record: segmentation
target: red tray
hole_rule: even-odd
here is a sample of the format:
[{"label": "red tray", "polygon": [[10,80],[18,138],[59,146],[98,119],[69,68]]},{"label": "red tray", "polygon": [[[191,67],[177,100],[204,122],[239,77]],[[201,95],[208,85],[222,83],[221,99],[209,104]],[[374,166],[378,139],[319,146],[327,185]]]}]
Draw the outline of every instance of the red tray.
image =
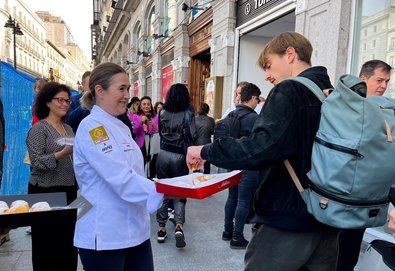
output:
[{"label": "red tray", "polygon": [[156,182],[156,186],[157,192],[162,193],[166,195],[186,197],[185,198],[203,199],[214,194],[240,183],[242,176],[242,172],[239,173],[231,177],[210,185],[202,187],[192,188],[185,188]]}]

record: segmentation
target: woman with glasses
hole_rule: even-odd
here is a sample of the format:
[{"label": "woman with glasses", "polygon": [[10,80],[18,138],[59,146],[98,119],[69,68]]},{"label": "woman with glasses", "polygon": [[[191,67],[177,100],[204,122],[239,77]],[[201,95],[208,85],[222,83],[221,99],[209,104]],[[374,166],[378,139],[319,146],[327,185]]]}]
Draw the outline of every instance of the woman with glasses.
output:
[{"label": "woman with glasses", "polygon": [[[42,193],[65,192],[68,205],[76,198],[77,190],[73,168],[72,159],[72,146],[59,144],[58,140],[62,138],[74,138],[72,128],[64,123],[64,119],[71,103],[70,96],[70,89],[65,85],[52,82],[45,85],[42,90],[38,93],[34,105],[34,113],[38,117],[39,121],[29,130],[26,142],[31,163],[31,175],[29,180],[28,189],[28,194]],[[44,227],[32,226],[32,257],[34,270],[76,270],[77,266],[77,251],[73,246],[74,222],[70,221],[70,225],[58,225],[55,227]]]}]

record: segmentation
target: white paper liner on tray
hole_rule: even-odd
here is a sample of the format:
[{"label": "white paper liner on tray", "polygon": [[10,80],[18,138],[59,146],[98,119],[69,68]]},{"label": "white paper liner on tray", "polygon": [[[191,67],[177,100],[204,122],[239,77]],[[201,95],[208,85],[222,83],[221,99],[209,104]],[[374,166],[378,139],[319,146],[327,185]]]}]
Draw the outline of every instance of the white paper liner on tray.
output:
[{"label": "white paper liner on tray", "polygon": [[[178,177],[172,178],[160,179],[156,180],[156,182],[164,184],[175,187],[188,188],[198,188],[208,186],[222,181],[230,178],[236,175],[241,172],[238,170],[237,170],[230,172],[226,173],[214,174],[209,174],[195,173]],[[193,180],[197,178],[199,176],[212,176],[213,178],[209,180],[201,182],[194,183]]]}]

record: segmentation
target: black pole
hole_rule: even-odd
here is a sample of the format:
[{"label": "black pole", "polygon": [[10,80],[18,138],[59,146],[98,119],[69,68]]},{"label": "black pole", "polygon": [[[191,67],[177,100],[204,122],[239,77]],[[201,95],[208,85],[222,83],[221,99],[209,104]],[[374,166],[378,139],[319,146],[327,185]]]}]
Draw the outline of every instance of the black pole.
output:
[{"label": "black pole", "polygon": [[16,38],[15,27],[13,30],[13,37],[14,41],[13,39],[14,53],[14,68],[17,69],[17,65],[16,60],[17,60],[16,51]]}]

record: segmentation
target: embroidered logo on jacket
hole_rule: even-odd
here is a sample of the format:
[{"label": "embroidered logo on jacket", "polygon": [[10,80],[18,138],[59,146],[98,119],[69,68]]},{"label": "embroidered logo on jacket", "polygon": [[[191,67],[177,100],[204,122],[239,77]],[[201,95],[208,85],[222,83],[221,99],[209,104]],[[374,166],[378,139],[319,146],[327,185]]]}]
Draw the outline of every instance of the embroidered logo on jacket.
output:
[{"label": "embroidered logo on jacket", "polygon": [[99,144],[109,140],[109,138],[107,132],[104,127],[105,126],[99,126],[89,131],[90,136],[94,144]]}]

